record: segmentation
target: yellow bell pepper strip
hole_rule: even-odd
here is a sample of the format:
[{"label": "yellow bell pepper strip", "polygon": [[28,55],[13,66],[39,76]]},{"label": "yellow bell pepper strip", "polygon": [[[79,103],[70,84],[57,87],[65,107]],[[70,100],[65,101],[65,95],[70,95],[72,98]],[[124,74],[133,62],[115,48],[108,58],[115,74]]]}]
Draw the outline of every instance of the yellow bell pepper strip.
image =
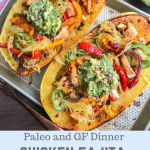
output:
[{"label": "yellow bell pepper strip", "polygon": [[76,16],[74,17],[72,17],[68,19],[61,24],[62,28],[64,26],[70,26],[76,22],[77,22],[81,19],[82,15],[82,10],[79,4],[76,0],[71,0],[72,3],[76,12]]},{"label": "yellow bell pepper strip", "polygon": [[108,36],[105,36],[102,40],[103,43],[107,49],[111,49],[111,46],[107,43],[111,42],[112,44],[114,41],[113,37],[110,35],[106,35]]},{"label": "yellow bell pepper strip", "polygon": [[76,62],[76,64],[80,66],[84,63],[81,57],[77,57]]},{"label": "yellow bell pepper strip", "polygon": [[103,38],[102,41],[107,49],[113,50],[115,52],[119,52],[123,50],[124,48],[125,50],[125,45],[119,45],[115,36],[113,32],[105,31],[105,33],[109,34]]},{"label": "yellow bell pepper strip", "polygon": [[31,24],[30,25],[26,19],[19,17],[15,17],[11,19],[10,22],[14,23],[14,24],[19,26],[19,27],[23,28],[25,32],[26,32],[30,35],[33,36],[34,32],[34,28]]},{"label": "yellow bell pepper strip", "polygon": [[65,68],[59,73],[61,76],[64,76],[72,66],[73,65],[77,64],[76,63],[75,61],[70,61],[72,62],[69,62]]},{"label": "yellow bell pepper strip", "polygon": [[69,27],[68,32],[72,31],[79,23],[80,22],[77,22],[75,23]]},{"label": "yellow bell pepper strip", "polygon": [[36,51],[40,51],[49,49],[60,45],[64,43],[66,41],[63,39],[58,41],[57,41],[50,44],[46,47],[45,48],[41,48],[34,50]]},{"label": "yellow bell pepper strip", "polygon": [[75,9],[78,19],[81,19],[82,15],[82,11],[81,7],[77,1],[75,0],[71,0],[72,3]]}]

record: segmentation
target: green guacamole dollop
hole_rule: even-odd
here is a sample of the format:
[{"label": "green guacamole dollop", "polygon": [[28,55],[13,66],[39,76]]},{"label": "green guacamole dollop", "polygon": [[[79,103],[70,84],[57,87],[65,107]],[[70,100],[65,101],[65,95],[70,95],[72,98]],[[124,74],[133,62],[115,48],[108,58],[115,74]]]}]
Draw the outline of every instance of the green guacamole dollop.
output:
[{"label": "green guacamole dollop", "polygon": [[114,71],[109,59],[107,55],[104,54],[96,58],[92,58],[88,61],[87,61],[80,66],[79,69],[78,74],[79,72],[79,82],[80,86],[86,89],[89,97],[96,97],[100,95],[108,95],[111,89],[112,91],[116,86],[117,88],[118,82],[118,76],[116,72],[117,71]]},{"label": "green guacamole dollop", "polygon": [[52,7],[54,6],[50,4],[49,0],[39,0],[39,2],[37,3],[33,2],[30,6],[27,11],[24,11],[24,15],[25,14],[28,21],[32,23],[36,30],[43,35],[47,34],[48,36],[51,32],[52,36],[56,36],[57,31],[58,31],[61,26],[61,21],[59,17],[59,9]]}]

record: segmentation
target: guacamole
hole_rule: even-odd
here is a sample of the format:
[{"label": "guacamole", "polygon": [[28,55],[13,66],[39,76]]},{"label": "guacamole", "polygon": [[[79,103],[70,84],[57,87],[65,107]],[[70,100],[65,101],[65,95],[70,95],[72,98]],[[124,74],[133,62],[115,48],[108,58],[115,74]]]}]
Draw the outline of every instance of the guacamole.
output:
[{"label": "guacamole", "polygon": [[118,76],[116,72],[114,71],[109,59],[107,55],[104,54],[96,58],[92,58],[88,61],[87,61],[81,65],[78,69],[79,69],[78,74],[79,72],[79,82],[80,86],[87,90],[88,96],[91,97],[96,97],[99,95],[109,95],[110,90],[113,90],[116,86],[117,88],[118,82]]},{"label": "guacamole", "polygon": [[48,34],[46,35],[52,34],[52,36],[56,36],[57,31],[58,31],[61,26],[61,21],[59,17],[59,9],[52,7],[54,6],[50,4],[49,0],[39,0],[39,2],[37,3],[33,2],[30,7],[29,7],[27,11],[24,11],[24,15],[25,14],[28,21],[32,23],[36,30],[43,35]]}]

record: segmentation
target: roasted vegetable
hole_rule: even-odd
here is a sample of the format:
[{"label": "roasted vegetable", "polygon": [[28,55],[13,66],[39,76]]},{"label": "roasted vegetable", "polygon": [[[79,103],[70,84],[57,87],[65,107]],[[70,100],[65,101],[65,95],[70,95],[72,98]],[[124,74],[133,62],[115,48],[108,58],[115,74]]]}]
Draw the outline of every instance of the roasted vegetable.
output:
[{"label": "roasted vegetable", "polygon": [[74,7],[76,12],[76,16],[74,17],[72,17],[68,19],[60,25],[63,27],[64,26],[70,26],[75,23],[79,21],[80,21],[82,15],[82,11],[80,6],[78,2],[76,0],[72,0],[72,3]]},{"label": "roasted vegetable", "polygon": [[42,52],[41,54],[41,51],[36,51],[33,53],[26,53],[20,54],[23,53],[19,50],[13,49],[15,48],[10,48],[10,51],[17,55],[20,55],[20,57],[28,59],[35,59],[41,56]]},{"label": "roasted vegetable", "polygon": [[88,43],[84,42],[80,43],[79,42],[79,47],[97,56],[101,55],[102,53],[103,55],[103,51],[100,49]]},{"label": "roasted vegetable", "polygon": [[64,43],[66,41],[63,39],[59,41],[57,41],[55,42],[50,44],[46,47],[44,48],[40,48],[34,51],[40,51],[47,50],[54,47],[58,46]]},{"label": "roasted vegetable", "polygon": [[65,106],[62,104],[58,98],[64,98],[63,92],[59,90],[54,90],[51,95],[51,99],[53,104],[54,109],[60,111],[65,110]]},{"label": "roasted vegetable", "polygon": [[123,88],[123,92],[125,92],[127,89],[127,76],[123,68],[119,66],[115,66],[114,68],[120,76],[121,78]]},{"label": "roasted vegetable", "polygon": [[21,49],[26,46],[31,42],[34,40],[33,36],[31,36],[28,34],[24,32],[20,32],[16,34],[14,40],[14,44],[17,49]]},{"label": "roasted vegetable", "polygon": [[30,35],[32,36],[34,33],[34,28],[31,24],[30,25],[26,19],[19,17],[15,17],[10,20],[10,21],[16,25],[17,25],[22,28],[23,28],[25,32],[26,32]]}]

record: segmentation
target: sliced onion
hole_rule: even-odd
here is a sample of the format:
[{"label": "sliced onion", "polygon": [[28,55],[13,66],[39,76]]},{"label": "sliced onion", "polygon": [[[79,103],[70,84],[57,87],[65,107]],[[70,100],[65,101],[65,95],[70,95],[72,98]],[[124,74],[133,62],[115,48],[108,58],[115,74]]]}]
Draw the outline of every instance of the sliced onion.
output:
[{"label": "sliced onion", "polygon": [[142,57],[134,51],[130,50],[128,50],[127,53],[131,53],[137,56],[139,64],[138,66],[137,73],[133,82],[130,87],[131,90],[132,86],[133,88],[135,84],[139,77],[142,66]]}]

